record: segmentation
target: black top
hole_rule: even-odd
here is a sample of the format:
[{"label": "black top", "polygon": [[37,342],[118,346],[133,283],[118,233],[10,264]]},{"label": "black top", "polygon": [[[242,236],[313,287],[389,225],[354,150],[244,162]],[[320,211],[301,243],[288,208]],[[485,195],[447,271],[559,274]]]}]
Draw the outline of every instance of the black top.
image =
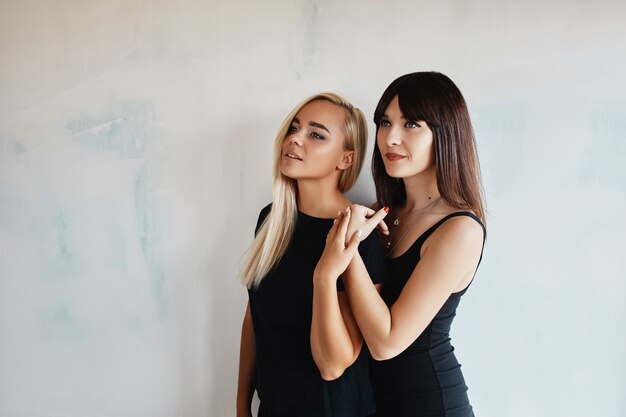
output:
[{"label": "black top", "polygon": [[[473,413],[467,394],[467,388],[449,338],[450,328],[462,295],[466,292],[467,288],[452,294],[422,333],[407,349],[394,358],[383,361],[371,361],[371,377],[376,396],[378,417],[437,416],[470,417]],[[383,286],[381,296],[389,307],[394,304],[419,261],[421,248],[425,240],[442,224],[450,218],[461,216],[471,217],[484,227],[479,218],[468,212],[457,212],[446,216],[423,233],[406,252],[395,258],[387,258],[385,262],[389,279]]]},{"label": "black top", "polygon": [[[313,272],[325,246],[326,236],[333,224],[333,219],[321,219],[298,212],[295,230],[288,248],[276,267],[257,287],[248,291],[256,343],[257,361],[257,391],[264,409],[270,414],[318,417],[354,417],[371,415],[375,409],[374,397],[369,380],[368,363],[368,354],[364,344],[359,358],[335,381],[324,381],[312,357],[310,342],[313,290]],[[386,275],[379,239],[376,233],[372,234],[360,244],[359,251],[374,283],[382,282]],[[257,232],[270,210],[271,205],[262,209],[257,225]],[[343,291],[342,281],[338,279],[338,290]]]}]

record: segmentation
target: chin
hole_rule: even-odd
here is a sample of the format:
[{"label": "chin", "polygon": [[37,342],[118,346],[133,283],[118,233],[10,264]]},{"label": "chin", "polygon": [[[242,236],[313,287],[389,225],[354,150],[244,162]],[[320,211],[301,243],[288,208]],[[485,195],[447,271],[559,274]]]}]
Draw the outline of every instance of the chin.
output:
[{"label": "chin", "polygon": [[291,179],[297,180],[299,176],[292,170],[288,169],[286,169],[283,167],[281,167],[281,173],[282,175]]},{"label": "chin", "polygon": [[404,174],[400,171],[396,169],[390,169],[392,170],[386,169],[386,172],[389,177],[394,178],[402,178],[406,175],[401,175]]}]

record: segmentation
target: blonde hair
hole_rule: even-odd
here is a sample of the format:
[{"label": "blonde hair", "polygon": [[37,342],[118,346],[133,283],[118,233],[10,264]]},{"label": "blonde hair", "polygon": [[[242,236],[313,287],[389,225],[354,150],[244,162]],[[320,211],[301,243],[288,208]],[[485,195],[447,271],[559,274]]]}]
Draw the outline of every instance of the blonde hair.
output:
[{"label": "blonde hair", "polygon": [[273,185],[272,189],[273,199],[271,210],[259,229],[255,239],[249,250],[246,262],[241,274],[243,283],[249,288],[257,287],[265,276],[272,271],[287,249],[294,231],[297,215],[297,203],[296,199],[297,181],[281,174],[281,166],[283,141],[287,136],[291,123],[299,111],[310,102],[317,100],[325,100],[345,109],[345,122],[343,127],[344,141],[344,150],[354,150],[352,164],[341,172],[337,186],[341,192],[347,191],[355,183],[361,169],[367,145],[367,126],[363,112],[341,97],[333,93],[320,93],[307,98],[295,107],[287,116],[280,127],[274,143]]}]

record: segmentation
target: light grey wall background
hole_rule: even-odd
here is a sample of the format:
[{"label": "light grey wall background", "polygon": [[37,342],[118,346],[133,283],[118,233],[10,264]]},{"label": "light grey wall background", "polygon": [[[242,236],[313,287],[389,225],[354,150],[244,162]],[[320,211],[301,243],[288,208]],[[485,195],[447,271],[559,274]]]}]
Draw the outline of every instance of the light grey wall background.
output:
[{"label": "light grey wall background", "polygon": [[[153,417],[233,416],[240,326],[247,295],[236,279],[242,253],[250,242],[258,211],[269,201],[272,140],[283,117],[301,98],[322,90],[338,91],[360,106],[370,118],[382,90],[398,75],[418,70],[439,70],[455,80],[466,96],[475,123],[490,214],[488,243],[480,273],[461,305],[452,335],[477,416],[626,416],[626,264],[624,254],[626,231],[626,61],[624,51],[626,3],[619,1],[251,1],[147,0],[69,1],[2,0],[0,10],[0,417],[96,416]],[[372,183],[367,169],[350,195],[360,203],[373,200]]]}]

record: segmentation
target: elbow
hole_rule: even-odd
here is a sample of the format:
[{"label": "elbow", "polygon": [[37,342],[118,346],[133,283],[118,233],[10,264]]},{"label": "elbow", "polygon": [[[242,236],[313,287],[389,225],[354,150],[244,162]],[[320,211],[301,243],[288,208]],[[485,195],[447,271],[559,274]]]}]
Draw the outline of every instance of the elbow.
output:
[{"label": "elbow", "polygon": [[315,361],[320,374],[321,378],[326,381],[332,381],[337,379],[341,377],[349,365],[349,364],[344,365],[341,361],[326,361],[323,363],[319,363],[319,361]]},{"label": "elbow", "polygon": [[313,350],[313,359],[320,373],[321,378],[326,381],[333,381],[339,378],[344,374],[345,370],[351,366],[357,359],[361,351],[362,344],[350,354],[346,351],[341,355],[333,357],[320,357],[315,354],[315,350]]},{"label": "elbow", "polygon": [[328,381],[333,381],[339,378],[344,374],[345,368],[339,367],[325,367],[320,369],[320,373],[323,380]]},{"label": "elbow", "polygon": [[355,351],[353,355],[349,357],[346,357],[341,360],[326,364],[322,366],[318,365],[321,377],[326,381],[331,381],[335,380],[339,378],[344,374],[345,370],[351,366],[356,360],[361,350],[359,346],[359,349]]},{"label": "elbow", "polygon": [[386,346],[370,346],[369,348],[371,357],[377,361],[382,361],[391,359],[398,355],[401,352],[396,349],[391,348]]}]

